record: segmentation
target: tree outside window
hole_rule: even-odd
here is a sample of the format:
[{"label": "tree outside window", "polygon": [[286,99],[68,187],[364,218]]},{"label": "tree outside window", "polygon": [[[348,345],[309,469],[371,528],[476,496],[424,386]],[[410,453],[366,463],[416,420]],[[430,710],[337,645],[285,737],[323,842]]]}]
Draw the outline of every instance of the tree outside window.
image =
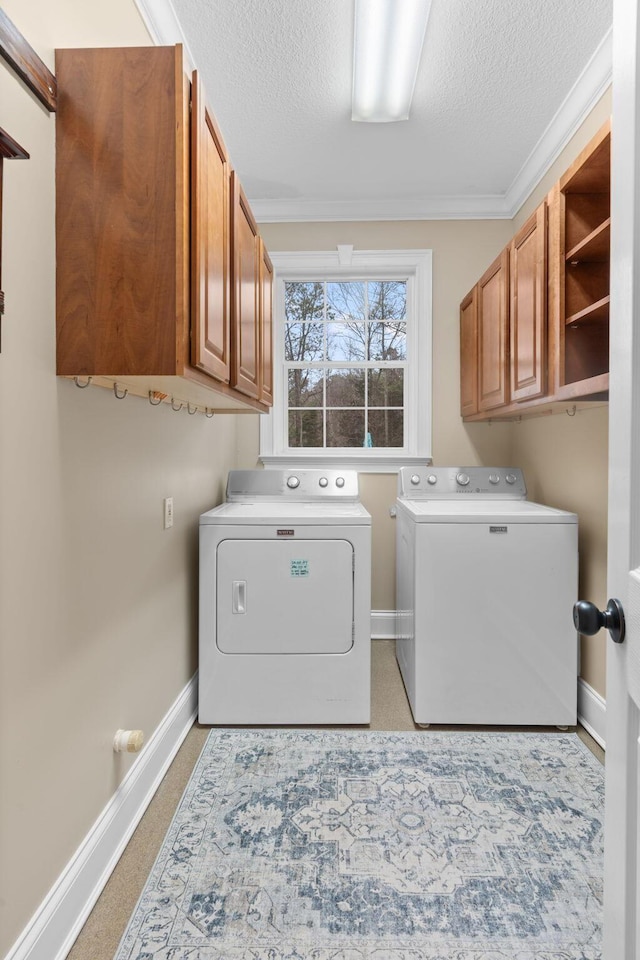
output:
[{"label": "tree outside window", "polygon": [[353,448],[357,447],[402,448],[405,444],[405,374],[407,359],[407,280],[285,281],[284,358],[287,369],[288,443],[290,448]]}]

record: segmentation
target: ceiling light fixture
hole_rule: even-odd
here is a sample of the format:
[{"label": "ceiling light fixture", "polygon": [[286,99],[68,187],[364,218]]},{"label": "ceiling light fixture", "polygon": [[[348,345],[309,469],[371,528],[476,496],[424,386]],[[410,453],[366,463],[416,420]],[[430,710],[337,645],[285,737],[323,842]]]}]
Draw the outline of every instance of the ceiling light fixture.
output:
[{"label": "ceiling light fixture", "polygon": [[408,119],[431,4],[431,0],[355,0],[354,53],[352,121],[384,122]]}]

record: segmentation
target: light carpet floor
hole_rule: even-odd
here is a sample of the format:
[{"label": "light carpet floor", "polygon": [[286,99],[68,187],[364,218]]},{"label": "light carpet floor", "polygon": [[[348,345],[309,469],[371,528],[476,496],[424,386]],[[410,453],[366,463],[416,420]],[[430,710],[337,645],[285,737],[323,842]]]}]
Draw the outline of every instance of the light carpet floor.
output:
[{"label": "light carpet floor", "polygon": [[[69,960],[113,960],[120,940],[151,871],[154,861],[169,828],[182,792],[190,777],[210,730],[196,725],[191,730],[79,936],[69,955]],[[376,641],[373,645],[372,670],[372,720],[369,729],[384,731],[418,731],[413,723],[394,655],[394,644],[390,641]],[[578,728],[579,735],[602,763],[604,753],[582,729]],[[434,728],[419,732],[419,737],[427,740],[445,728]],[[404,953],[403,960],[417,960],[413,955]],[[386,960],[383,954],[375,960]],[[566,960],[576,960],[575,954]]]}]

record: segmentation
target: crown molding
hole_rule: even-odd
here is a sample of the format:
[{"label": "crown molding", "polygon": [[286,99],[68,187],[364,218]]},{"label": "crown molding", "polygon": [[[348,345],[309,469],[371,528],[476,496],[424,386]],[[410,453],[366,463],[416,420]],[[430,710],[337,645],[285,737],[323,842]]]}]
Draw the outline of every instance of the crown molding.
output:
[{"label": "crown molding", "polygon": [[610,85],[612,80],[613,53],[612,38],[612,28],[605,36],[512,183],[504,198],[513,218],[557,158]]},{"label": "crown molding", "polygon": [[[263,223],[328,221],[356,221],[512,219],[559,155],[611,83],[612,73],[612,33],[610,29],[504,195],[419,197],[385,201],[373,200],[328,201],[304,199],[262,199],[248,196],[255,219]],[[170,0],[134,0],[154,44],[183,44],[186,61],[197,67]]]},{"label": "crown molding", "polygon": [[511,214],[504,197],[497,195],[483,196],[450,196],[383,201],[375,200],[332,201],[295,199],[273,200],[250,199],[252,211],[258,222],[329,221],[370,221],[456,219],[511,219]]},{"label": "crown molding", "polygon": [[182,44],[185,64],[188,70],[196,69],[196,64],[177,16],[170,0],[134,0],[136,6],[147,29],[155,45],[169,45]]}]

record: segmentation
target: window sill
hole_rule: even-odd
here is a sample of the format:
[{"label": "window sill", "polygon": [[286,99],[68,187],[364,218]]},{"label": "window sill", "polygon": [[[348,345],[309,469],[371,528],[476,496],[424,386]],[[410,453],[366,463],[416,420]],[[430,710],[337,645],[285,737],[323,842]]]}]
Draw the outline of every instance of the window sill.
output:
[{"label": "window sill", "polygon": [[414,465],[417,467],[430,465],[432,461],[431,457],[400,456],[394,455],[376,455],[367,452],[366,456],[332,455],[318,454],[294,455],[263,455],[259,458],[266,469],[273,468],[287,469],[300,468],[342,468],[356,470],[360,473],[385,474],[396,474],[401,467]]}]

